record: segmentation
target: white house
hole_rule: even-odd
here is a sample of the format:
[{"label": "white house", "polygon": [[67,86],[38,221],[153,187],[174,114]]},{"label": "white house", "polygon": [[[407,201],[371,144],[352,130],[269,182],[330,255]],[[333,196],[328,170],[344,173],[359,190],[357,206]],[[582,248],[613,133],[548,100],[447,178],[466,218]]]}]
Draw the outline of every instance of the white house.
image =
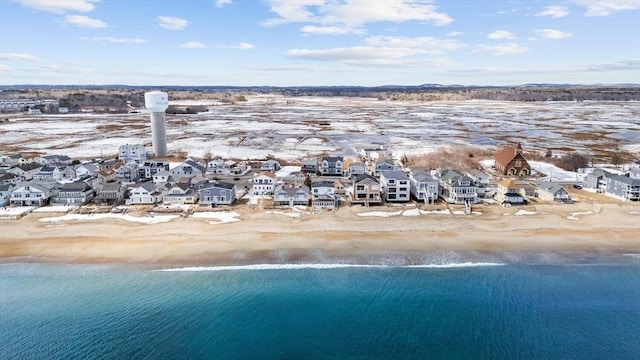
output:
[{"label": "white house", "polygon": [[257,174],[252,180],[252,191],[253,195],[272,195],[275,187],[276,175],[271,172],[266,171]]},{"label": "white house", "polygon": [[127,201],[127,205],[154,204],[156,204],[162,201],[162,194],[156,190],[154,183],[147,182],[133,188],[130,192],[130,196]]},{"label": "white house", "polygon": [[40,181],[34,180],[30,181],[22,182],[15,187],[11,194],[10,201],[11,205],[24,206],[43,206],[48,204],[58,185],[56,182],[50,181]]},{"label": "white house", "polygon": [[144,146],[140,144],[133,145],[129,144],[119,146],[119,160],[123,161],[128,162],[132,161],[138,163],[142,163],[147,160],[147,152]]},{"label": "white house", "polygon": [[411,169],[409,176],[410,179],[411,193],[416,200],[431,204],[437,201],[439,194],[439,190],[438,181],[427,171],[420,169]]},{"label": "white house", "polygon": [[380,181],[382,188],[384,200],[388,202],[406,202],[410,200],[411,187],[409,177],[401,171],[395,170],[391,171],[380,171]]}]

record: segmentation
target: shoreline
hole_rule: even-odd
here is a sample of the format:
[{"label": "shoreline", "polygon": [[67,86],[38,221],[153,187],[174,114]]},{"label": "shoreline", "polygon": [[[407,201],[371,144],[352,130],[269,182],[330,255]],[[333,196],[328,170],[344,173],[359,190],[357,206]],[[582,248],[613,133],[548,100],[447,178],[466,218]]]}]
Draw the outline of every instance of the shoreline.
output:
[{"label": "shoreline", "polygon": [[[20,262],[90,264],[136,264],[153,267],[166,266],[244,265],[249,264],[295,262],[333,259],[360,262],[391,254],[386,260],[395,259],[418,266],[420,256],[437,253],[469,254],[506,252],[519,254],[568,253],[640,254],[640,206],[625,204],[552,204],[506,208],[494,205],[478,206],[479,215],[459,215],[425,214],[417,216],[392,216],[381,218],[384,213],[397,214],[400,208],[383,206],[373,208],[345,207],[335,212],[319,214],[304,214],[294,218],[279,213],[255,212],[249,209],[233,209],[240,217],[239,221],[212,223],[206,218],[176,218],[164,223],[144,224],[108,219],[43,222],[53,214],[30,214],[18,220],[3,220],[0,238],[0,263]],[[517,211],[525,210],[524,215],[516,215]]]}]

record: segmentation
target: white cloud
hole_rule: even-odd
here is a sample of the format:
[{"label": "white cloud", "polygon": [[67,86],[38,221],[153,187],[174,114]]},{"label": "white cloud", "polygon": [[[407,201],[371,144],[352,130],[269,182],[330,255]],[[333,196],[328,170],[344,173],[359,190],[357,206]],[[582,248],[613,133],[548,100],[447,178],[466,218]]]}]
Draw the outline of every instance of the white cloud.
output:
[{"label": "white cloud", "polygon": [[504,44],[490,45],[480,45],[472,52],[479,54],[487,54],[497,56],[518,54],[527,53],[529,49],[516,43],[502,43]]},{"label": "white cloud", "polygon": [[636,10],[640,9],[640,1],[636,0],[572,0],[573,3],[583,6],[587,8],[585,15],[588,16],[608,16],[616,12],[627,10]]},{"label": "white cloud", "polygon": [[561,18],[567,16],[569,13],[568,8],[563,6],[546,6],[543,11],[542,11],[534,15],[537,16],[548,16],[554,18]]},{"label": "white cloud", "polygon": [[421,53],[421,51],[416,49],[389,47],[361,46],[354,47],[343,47],[327,49],[292,49],[286,52],[285,56],[291,58],[329,62],[334,62],[348,65],[363,66],[403,66],[410,67],[451,65],[450,61],[446,59],[417,59],[408,57]]},{"label": "white cloud", "polygon": [[5,65],[1,64],[0,65],[0,73],[8,72],[9,71],[9,67]]},{"label": "white cloud", "polygon": [[171,30],[182,30],[186,28],[189,23],[187,20],[175,17],[165,16],[158,16],[159,24],[160,27]]},{"label": "white cloud", "polygon": [[543,37],[547,39],[559,39],[568,38],[573,36],[573,33],[561,32],[563,31],[552,29],[536,29],[535,31],[538,35]]},{"label": "white cloud", "polygon": [[231,48],[241,50],[247,50],[252,49],[256,46],[252,45],[254,44],[243,42],[240,43],[234,46],[231,46]]},{"label": "white cloud", "polygon": [[500,40],[506,40],[515,39],[516,37],[512,32],[503,30],[498,30],[489,34],[488,37],[489,39]]},{"label": "white cloud", "polygon": [[33,62],[41,61],[39,60],[41,59],[36,56],[30,54],[24,53],[0,53],[0,60],[7,60],[28,61],[35,61]]},{"label": "white cloud", "polygon": [[361,34],[365,31],[361,28],[353,28],[341,26],[321,26],[307,25],[301,28],[302,32],[311,34],[320,35],[333,35],[356,34]]},{"label": "white cloud", "polygon": [[81,40],[91,41],[98,42],[102,42],[102,41],[114,43],[145,43],[147,39],[135,38],[125,38],[103,37],[81,37]]},{"label": "white cloud", "polygon": [[36,9],[55,13],[76,12],[89,12],[95,9],[94,3],[100,2],[97,0],[19,0],[22,5]]},{"label": "white cloud", "polygon": [[217,0],[216,3],[216,7],[220,8],[226,5],[227,4],[231,4],[232,2],[232,0]]},{"label": "white cloud", "polygon": [[60,69],[59,65],[51,64],[49,65],[42,66],[42,69],[49,70],[53,70],[55,71]]},{"label": "white cloud", "polygon": [[392,47],[402,49],[414,49],[415,53],[440,54],[457,49],[467,46],[455,39],[446,39],[442,40],[431,37],[416,37],[412,38],[408,37],[380,36],[372,36],[365,40],[368,45],[382,47]]},{"label": "white cloud", "polygon": [[196,41],[188,41],[188,42],[180,44],[179,47],[189,49],[206,48],[206,45],[200,42]]},{"label": "white cloud", "polygon": [[457,37],[463,35],[464,33],[460,31],[451,31],[446,34],[447,37]]},{"label": "white cloud", "polygon": [[303,22],[318,23],[323,26],[340,25],[349,25],[356,28],[366,23],[387,21],[392,22],[418,21],[429,22],[438,25],[445,25],[450,23],[454,20],[448,15],[437,11],[435,6],[428,0],[389,0],[381,1],[359,0],[344,0],[340,1],[324,0],[267,0],[271,11],[279,17],[268,19],[262,23],[266,26],[270,26],[287,23]]},{"label": "white cloud", "polygon": [[83,15],[67,15],[64,21],[69,24],[79,27],[88,28],[105,28],[109,25],[103,21],[96,19],[91,18]]}]

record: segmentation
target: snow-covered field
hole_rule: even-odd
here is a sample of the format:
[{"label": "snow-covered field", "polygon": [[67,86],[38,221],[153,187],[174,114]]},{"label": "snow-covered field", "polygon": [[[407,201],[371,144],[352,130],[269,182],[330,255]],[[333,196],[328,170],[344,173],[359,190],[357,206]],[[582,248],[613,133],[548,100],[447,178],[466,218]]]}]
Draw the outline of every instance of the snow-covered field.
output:
[{"label": "snow-covered field", "polygon": [[[375,142],[387,145],[396,156],[427,153],[443,147],[470,145],[493,148],[511,141],[520,141],[527,151],[553,149],[556,154],[569,147],[590,154],[612,149],[623,149],[640,154],[640,102],[542,102],[538,103],[479,101],[416,103],[383,101],[361,98],[252,96],[245,102],[229,106],[203,101],[210,111],[193,115],[167,115],[168,151],[183,151],[200,158],[210,153],[214,156],[241,159],[263,159],[268,156],[291,160],[328,153],[354,155],[357,146]],[[138,142],[150,147],[150,128],[148,114],[88,115],[68,114],[12,117],[8,123],[0,124],[0,149],[5,153],[29,151],[64,154],[74,157],[116,156],[119,145]],[[195,106],[198,101],[184,101]]]}]

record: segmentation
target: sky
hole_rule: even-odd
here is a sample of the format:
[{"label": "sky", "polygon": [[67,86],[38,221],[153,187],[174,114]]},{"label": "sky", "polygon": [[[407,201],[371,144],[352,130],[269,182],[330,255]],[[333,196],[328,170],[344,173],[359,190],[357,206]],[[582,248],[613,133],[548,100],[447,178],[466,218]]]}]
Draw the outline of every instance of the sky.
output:
[{"label": "sky", "polygon": [[340,0],[0,0],[0,85],[33,84],[109,85],[262,86],[365,86],[437,84],[482,85],[516,85],[530,83],[610,84],[615,83],[640,83],[640,0]]}]

